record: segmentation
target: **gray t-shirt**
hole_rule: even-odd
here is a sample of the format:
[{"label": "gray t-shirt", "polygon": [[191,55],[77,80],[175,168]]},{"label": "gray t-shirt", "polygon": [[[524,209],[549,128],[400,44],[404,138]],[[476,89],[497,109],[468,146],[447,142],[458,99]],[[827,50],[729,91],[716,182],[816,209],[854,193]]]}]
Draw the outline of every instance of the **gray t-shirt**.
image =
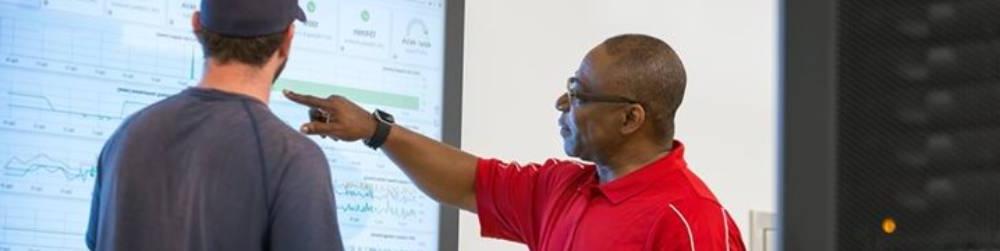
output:
[{"label": "gray t-shirt", "polygon": [[98,177],[95,187],[86,243],[93,250],[344,250],[339,231],[328,163],[317,144],[283,123],[262,103],[251,97],[207,89],[191,88],[141,110],[129,118],[106,143],[98,161]]}]

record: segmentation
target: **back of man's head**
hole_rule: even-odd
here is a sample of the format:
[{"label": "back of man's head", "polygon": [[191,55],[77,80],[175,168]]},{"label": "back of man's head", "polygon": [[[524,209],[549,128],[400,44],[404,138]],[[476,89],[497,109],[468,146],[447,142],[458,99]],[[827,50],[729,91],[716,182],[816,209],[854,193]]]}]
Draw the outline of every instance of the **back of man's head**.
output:
[{"label": "back of man's head", "polygon": [[285,40],[285,36],[284,32],[275,33],[254,37],[238,37],[228,36],[206,30],[196,31],[197,37],[202,46],[204,57],[213,59],[220,64],[227,64],[235,61],[236,62],[249,65],[256,67],[262,67],[281,45]]},{"label": "back of man's head", "polygon": [[682,101],[686,85],[686,74],[682,63],[678,55],[668,44],[661,40],[647,35],[635,34],[624,34],[607,39],[601,44],[607,54],[612,57],[616,81],[632,97],[643,104],[649,115],[655,128],[656,136],[672,138],[675,114]]},{"label": "back of man's head", "polygon": [[205,57],[213,59],[216,63],[225,64],[236,62],[262,68],[270,58],[282,45],[286,41],[288,28],[294,20],[305,21],[305,14],[298,5],[297,0],[202,0],[200,12],[193,21],[197,23],[195,32],[200,43]]}]

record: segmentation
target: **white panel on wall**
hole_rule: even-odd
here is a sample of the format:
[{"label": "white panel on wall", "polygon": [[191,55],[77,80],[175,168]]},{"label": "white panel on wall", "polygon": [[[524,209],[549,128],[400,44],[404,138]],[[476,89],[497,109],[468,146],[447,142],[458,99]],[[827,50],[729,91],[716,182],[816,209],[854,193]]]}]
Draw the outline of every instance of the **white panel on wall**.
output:
[{"label": "white panel on wall", "polygon": [[[684,0],[662,1],[619,0],[615,1],[580,0],[527,1],[523,0],[481,1],[468,0],[466,4],[464,101],[463,106],[463,148],[479,155],[523,162],[543,160],[550,157],[564,158],[556,122],[558,114],[554,107],[555,98],[563,92],[565,79],[576,70],[581,59],[590,49],[608,37],[623,33],[644,33],[664,39],[678,51],[688,70],[688,87],[686,97],[678,116],[677,135],[687,146],[687,158],[692,170],[703,178],[739,224],[748,245],[750,208],[775,212],[776,195],[777,69],[777,0]],[[477,251],[526,250],[522,245],[480,238],[477,219],[474,214],[462,213],[460,232],[460,249]]]}]

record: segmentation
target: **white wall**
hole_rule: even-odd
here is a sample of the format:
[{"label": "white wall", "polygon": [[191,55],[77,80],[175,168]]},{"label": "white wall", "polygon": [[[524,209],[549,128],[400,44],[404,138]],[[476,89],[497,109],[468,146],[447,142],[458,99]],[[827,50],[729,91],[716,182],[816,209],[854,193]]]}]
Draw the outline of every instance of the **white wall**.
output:
[{"label": "white wall", "polygon": [[[608,37],[622,33],[645,33],[664,39],[678,51],[687,68],[689,78],[686,98],[678,117],[678,138],[686,142],[688,160],[692,170],[703,178],[739,223],[745,241],[749,241],[749,213],[750,209],[776,211],[776,94],[777,2],[773,0],[673,0],[669,1],[609,0],[504,0],[500,1],[466,0],[465,77],[464,81],[463,148],[483,156],[523,161],[540,161],[550,157],[564,157],[556,124],[558,114],[554,108],[554,99],[563,92],[565,79],[574,72],[587,51]],[[527,250],[522,245],[480,238],[476,215],[463,213],[460,226],[460,250]]]}]

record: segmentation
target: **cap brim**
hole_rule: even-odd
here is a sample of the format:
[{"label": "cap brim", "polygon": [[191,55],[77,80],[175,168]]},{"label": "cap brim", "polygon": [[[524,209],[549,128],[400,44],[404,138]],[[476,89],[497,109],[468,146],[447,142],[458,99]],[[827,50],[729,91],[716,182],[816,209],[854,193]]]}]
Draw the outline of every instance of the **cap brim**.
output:
[{"label": "cap brim", "polygon": [[301,7],[296,5],[295,10],[295,19],[300,21],[301,22],[306,22],[307,20],[305,13]]}]

